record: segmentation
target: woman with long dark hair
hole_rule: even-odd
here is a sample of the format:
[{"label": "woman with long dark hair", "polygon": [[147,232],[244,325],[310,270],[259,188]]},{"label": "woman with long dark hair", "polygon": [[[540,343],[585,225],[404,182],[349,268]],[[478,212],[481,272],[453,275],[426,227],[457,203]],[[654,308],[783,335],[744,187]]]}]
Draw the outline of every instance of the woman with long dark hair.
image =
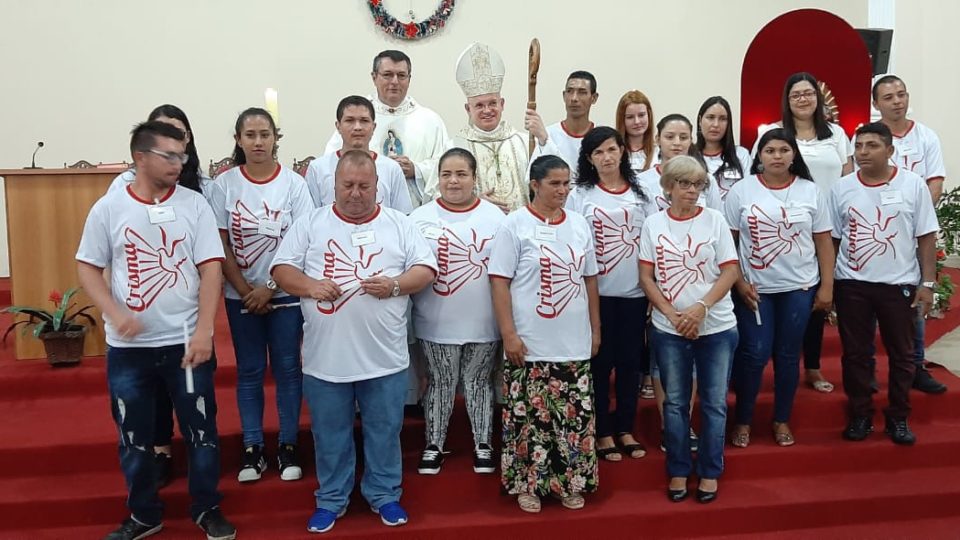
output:
[{"label": "woman with long dark hair", "polygon": [[750,155],[746,149],[736,144],[733,132],[733,117],[732,110],[727,100],[721,96],[713,96],[704,101],[698,112],[697,121],[697,135],[696,146],[703,157],[708,173],[713,176],[720,193],[721,199],[725,198],[731,187],[749,173]]}]

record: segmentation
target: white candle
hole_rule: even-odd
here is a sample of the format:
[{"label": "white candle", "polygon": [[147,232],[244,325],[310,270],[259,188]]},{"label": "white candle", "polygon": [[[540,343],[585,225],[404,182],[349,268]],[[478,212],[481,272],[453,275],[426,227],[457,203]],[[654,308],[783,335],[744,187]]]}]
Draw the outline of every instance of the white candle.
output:
[{"label": "white candle", "polygon": [[[187,365],[185,369],[185,378],[186,392],[192,395],[195,391],[194,386],[193,369],[192,365]],[[188,353],[190,336],[189,333],[188,322],[183,322],[183,332],[184,352],[185,356]]]},{"label": "white candle", "polygon": [[266,110],[271,114],[275,123],[278,127],[280,123],[279,119],[278,98],[278,91],[273,88],[267,88],[264,93],[265,105]]}]

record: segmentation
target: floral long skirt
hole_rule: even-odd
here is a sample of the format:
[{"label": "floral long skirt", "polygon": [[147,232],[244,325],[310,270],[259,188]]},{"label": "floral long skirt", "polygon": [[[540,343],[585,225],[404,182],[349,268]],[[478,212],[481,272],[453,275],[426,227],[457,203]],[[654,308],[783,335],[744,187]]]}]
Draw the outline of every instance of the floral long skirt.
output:
[{"label": "floral long skirt", "polygon": [[503,450],[501,464],[503,486],[510,495],[527,494],[566,496],[596,491],[598,483],[598,463],[595,447],[595,413],[592,381],[589,360],[560,362],[528,362],[519,367],[507,362],[504,366]]}]

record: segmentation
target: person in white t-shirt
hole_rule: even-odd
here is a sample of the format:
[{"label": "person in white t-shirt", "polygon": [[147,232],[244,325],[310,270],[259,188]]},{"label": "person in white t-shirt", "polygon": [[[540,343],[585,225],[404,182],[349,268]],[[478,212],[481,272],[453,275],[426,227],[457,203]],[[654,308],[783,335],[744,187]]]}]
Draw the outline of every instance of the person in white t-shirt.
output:
[{"label": "person in white t-shirt", "polygon": [[[814,181],[823,193],[830,193],[832,187],[840,178],[853,171],[852,150],[849,139],[840,126],[829,122],[826,118],[823,107],[824,100],[817,79],[809,73],[799,72],[788,77],[783,90],[781,106],[781,119],[778,123],[761,125],[758,129],[758,141],[764,132],[780,127],[797,140],[799,150],[812,175]],[[815,311],[809,320],[805,336],[803,358],[806,382],[817,391],[825,393],[833,392],[834,385],[826,380],[820,370],[823,329],[828,313],[824,311]],[[753,154],[757,154],[755,144]]]},{"label": "person in white t-shirt", "polygon": [[[925,180],[930,191],[935,207],[941,196],[946,175],[940,141],[935,132],[924,124],[907,118],[909,107],[909,95],[903,81],[895,75],[886,75],[876,81],[872,89],[873,105],[881,114],[881,121],[888,126],[893,134],[894,154],[892,160],[896,166],[915,173]],[[935,379],[925,367],[925,318],[918,316],[914,348],[914,359],[917,369],[913,388],[926,393],[939,394],[943,393],[948,389],[945,385]]]},{"label": "person in white t-shirt", "polygon": [[[693,140],[693,125],[684,115],[675,113],[664,116],[657,124],[657,133],[656,138],[659,150],[659,159],[655,165],[638,176],[638,181],[651,196],[660,210],[664,210],[671,205],[662,191],[660,180],[663,166],[676,156],[692,156],[703,168],[707,168]],[[719,188],[711,183],[700,195],[697,204],[704,207],[708,207],[718,211],[722,211],[722,202]]]},{"label": "person in white t-shirt", "polygon": [[725,215],[739,248],[743,277],[735,284],[738,295],[734,298],[740,339],[734,358],[733,387],[737,396],[734,427],[730,438],[732,446],[744,448],[749,445],[754,409],[766,365],[772,355],[774,364],[774,409],[772,430],[775,442],[782,447],[795,445],[795,438],[788,424],[799,379],[799,361],[806,325],[812,310],[830,311],[833,300],[833,273],[835,260],[827,195],[823,194],[813,181],[795,140],[781,128],[765,132],[758,145],[758,153],[747,177],[732,186],[725,201]]},{"label": "person in white t-shirt", "polygon": [[640,240],[640,283],[653,308],[650,341],[666,396],[663,413],[669,500],[676,502],[687,498],[687,478],[694,472],[690,436],[690,405],[693,370],[696,365],[701,406],[701,431],[696,469],[699,479],[698,502],[707,503],[717,499],[718,479],[723,471],[723,452],[726,415],[726,396],[734,351],[739,338],[729,291],[739,276],[738,256],[726,220],[720,212],[697,205],[698,196],[710,181],[706,171],[693,157],[681,156],[669,161],[663,168],[662,189],[670,201],[670,207],[645,219]]},{"label": "person in white t-shirt", "polygon": [[428,383],[423,399],[426,443],[417,470],[422,474],[438,474],[442,465],[445,441],[458,385],[462,382],[474,439],[474,472],[491,474],[496,468],[491,444],[494,393],[492,376],[497,365],[500,337],[494,315],[487,269],[494,237],[505,216],[495,205],[478,197],[476,191],[476,160],[466,149],[454,148],[444,153],[439,160],[439,198],[416,209],[410,216],[431,247],[438,263],[439,271],[434,283],[413,296],[413,329],[426,358]]},{"label": "person in white t-shirt", "polygon": [[600,346],[600,325],[597,278],[598,270],[590,227],[581,215],[563,210],[570,184],[569,169],[559,156],[542,156],[532,162],[530,187],[534,193],[531,204],[508,215],[494,240],[489,267],[494,307],[507,361],[504,367],[503,451],[501,460],[502,484],[508,494],[516,496],[521,510],[533,513],[541,511],[541,496],[553,495],[560,498],[564,507],[577,510],[585,505],[583,494],[597,490],[598,462],[595,447],[595,425],[590,363]]},{"label": "person in white t-shirt", "polygon": [[[216,305],[220,292],[223,249],[217,238],[213,212],[202,196],[177,184],[183,164],[188,161],[184,131],[167,123],[155,121],[139,124],[132,132],[130,148],[137,172],[134,182],[122,190],[113,190],[96,202],[87,217],[76,256],[80,284],[104,315],[107,344],[107,379],[112,412],[119,436],[120,463],[126,480],[130,517],[106,538],[144,538],[161,530],[163,506],[158,496],[154,460],[156,391],[162,387],[173,402],[187,446],[191,518],[210,538],[233,539],[237,532],[218,509],[223,497],[218,490],[220,456],[214,387],[213,336]],[[109,283],[104,280],[103,270],[110,267]]]},{"label": "person in white t-shirt", "polygon": [[[583,139],[579,161],[580,166],[576,187],[567,198],[566,209],[582,215],[591,227],[599,272],[598,279],[601,326],[601,347],[590,363],[595,395],[598,457],[611,461],[621,461],[621,450],[631,458],[642,458],[647,452],[633,436],[645,341],[637,336],[638,322],[646,320],[648,304],[639,284],[639,271],[636,263],[640,230],[646,215],[659,212],[650,196],[640,187],[630,163],[623,140],[615,129],[603,126],[590,130]],[[610,412],[610,376],[615,371],[616,411]]]},{"label": "person in white t-shirt", "polygon": [[655,155],[654,132],[651,128],[654,122],[654,117],[650,101],[644,93],[638,90],[630,90],[620,98],[616,111],[616,128],[623,138],[627,148],[631,166],[635,172],[639,174],[649,169],[654,162]]},{"label": "person in white t-shirt", "polygon": [[362,495],[387,526],[406,524],[408,516],[400,504],[402,473],[400,440],[409,361],[406,318],[408,297],[432,283],[438,270],[432,251],[412,221],[402,213],[376,204],[377,177],[374,160],[366,150],[350,150],[342,155],[335,173],[335,203],[318,209],[294,223],[282,241],[271,266],[271,274],[281,289],[299,298],[304,319],[302,353],[303,361],[303,393],[310,411],[317,475],[316,510],[308,523],[308,531],[319,533],[332,529],[337,518],[345,512],[354,486],[355,459],[354,423],[358,407],[363,431],[364,471],[361,481]]},{"label": "person in white t-shirt", "polygon": [[265,109],[251,108],[241,112],[236,122],[234,161],[237,165],[216,177],[211,200],[226,255],[223,269],[225,280],[225,305],[236,355],[237,371],[237,401],[243,435],[243,447],[238,482],[258,481],[267,465],[263,427],[265,373],[269,362],[276,386],[276,397],[279,426],[277,460],[281,480],[298,480],[303,476],[296,453],[302,397],[299,345],[303,321],[298,309],[299,299],[278,288],[268,272],[277,248],[293,223],[310,212],[314,207],[303,178],[292,170],[281,166],[274,157],[277,138],[277,128],[271,115]]},{"label": "person in white t-shirt", "polygon": [[586,71],[574,71],[567,78],[562,96],[567,117],[562,121],[550,125],[546,128],[548,136],[558,148],[560,157],[564,159],[572,171],[576,172],[581,142],[586,133],[593,129],[594,125],[590,118],[590,110],[596,103],[599,96],[597,92],[597,82],[594,75]]},{"label": "person in white t-shirt", "polygon": [[697,118],[697,135],[696,146],[702,155],[709,174],[713,177],[723,201],[732,186],[747,175],[751,162],[750,153],[744,148],[736,144],[733,133],[733,116],[731,108],[727,100],[721,96],[713,96],[704,101],[700,108]]},{"label": "person in white t-shirt", "polygon": [[894,151],[891,131],[881,122],[863,125],[856,131],[855,156],[860,170],[841,179],[833,188],[831,195],[833,236],[839,249],[835,274],[835,301],[842,348],[843,386],[849,402],[850,420],[842,436],[855,442],[865,439],[873,429],[873,385],[875,380],[874,341],[878,324],[889,361],[888,407],[884,411],[886,431],[894,443],[912,445],[916,440],[907,423],[910,410],[909,394],[916,368],[912,357],[915,328],[914,319],[918,306],[925,317],[932,303],[936,272],[935,265],[936,235],[939,229],[929,190],[923,179],[913,173],[889,164]]},{"label": "person in white t-shirt", "polygon": [[317,207],[334,204],[334,173],[341,155],[349,150],[368,150],[376,163],[378,180],[377,203],[408,214],[413,208],[403,170],[396,160],[368,149],[376,127],[374,106],[368,99],[361,96],[348,96],[340,101],[337,108],[335,127],[343,146],[312,161],[305,176],[310,193]]},{"label": "person in white t-shirt", "polygon": [[[195,141],[188,118],[179,107],[169,104],[164,104],[153,109],[148,116],[147,121],[159,121],[173,125],[185,133],[187,162],[182,168],[177,184],[200,193],[208,200],[213,182],[202,173]],[[167,393],[161,387],[156,394],[155,469],[158,486],[162,488],[170,482],[173,470],[171,441],[173,436],[173,406]],[[116,177],[109,186],[107,194],[117,190],[124,190],[135,181],[136,170],[132,167]]]}]

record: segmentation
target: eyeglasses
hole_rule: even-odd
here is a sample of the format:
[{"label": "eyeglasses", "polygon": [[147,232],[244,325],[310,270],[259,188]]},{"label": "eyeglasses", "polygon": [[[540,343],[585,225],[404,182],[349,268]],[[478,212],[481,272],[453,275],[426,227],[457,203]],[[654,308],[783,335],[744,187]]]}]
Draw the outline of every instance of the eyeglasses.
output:
[{"label": "eyeglasses", "polygon": [[189,156],[186,154],[173,153],[160,151],[155,149],[150,149],[145,152],[154,154],[159,156],[165,159],[168,163],[173,164],[179,164],[184,165],[189,161]]},{"label": "eyeglasses", "polygon": [[680,179],[675,182],[677,186],[684,190],[689,189],[692,187],[697,191],[701,191],[706,187],[707,183],[703,181],[693,181],[684,179]]},{"label": "eyeglasses", "polygon": [[400,82],[403,82],[409,79],[410,75],[405,72],[384,72],[382,73],[378,73],[378,76],[386,80],[391,80],[395,78]]},{"label": "eyeglasses", "polygon": [[815,99],[816,95],[817,95],[815,91],[809,90],[811,91],[807,91],[789,94],[789,99],[794,102],[798,102],[802,99],[811,100]]}]

